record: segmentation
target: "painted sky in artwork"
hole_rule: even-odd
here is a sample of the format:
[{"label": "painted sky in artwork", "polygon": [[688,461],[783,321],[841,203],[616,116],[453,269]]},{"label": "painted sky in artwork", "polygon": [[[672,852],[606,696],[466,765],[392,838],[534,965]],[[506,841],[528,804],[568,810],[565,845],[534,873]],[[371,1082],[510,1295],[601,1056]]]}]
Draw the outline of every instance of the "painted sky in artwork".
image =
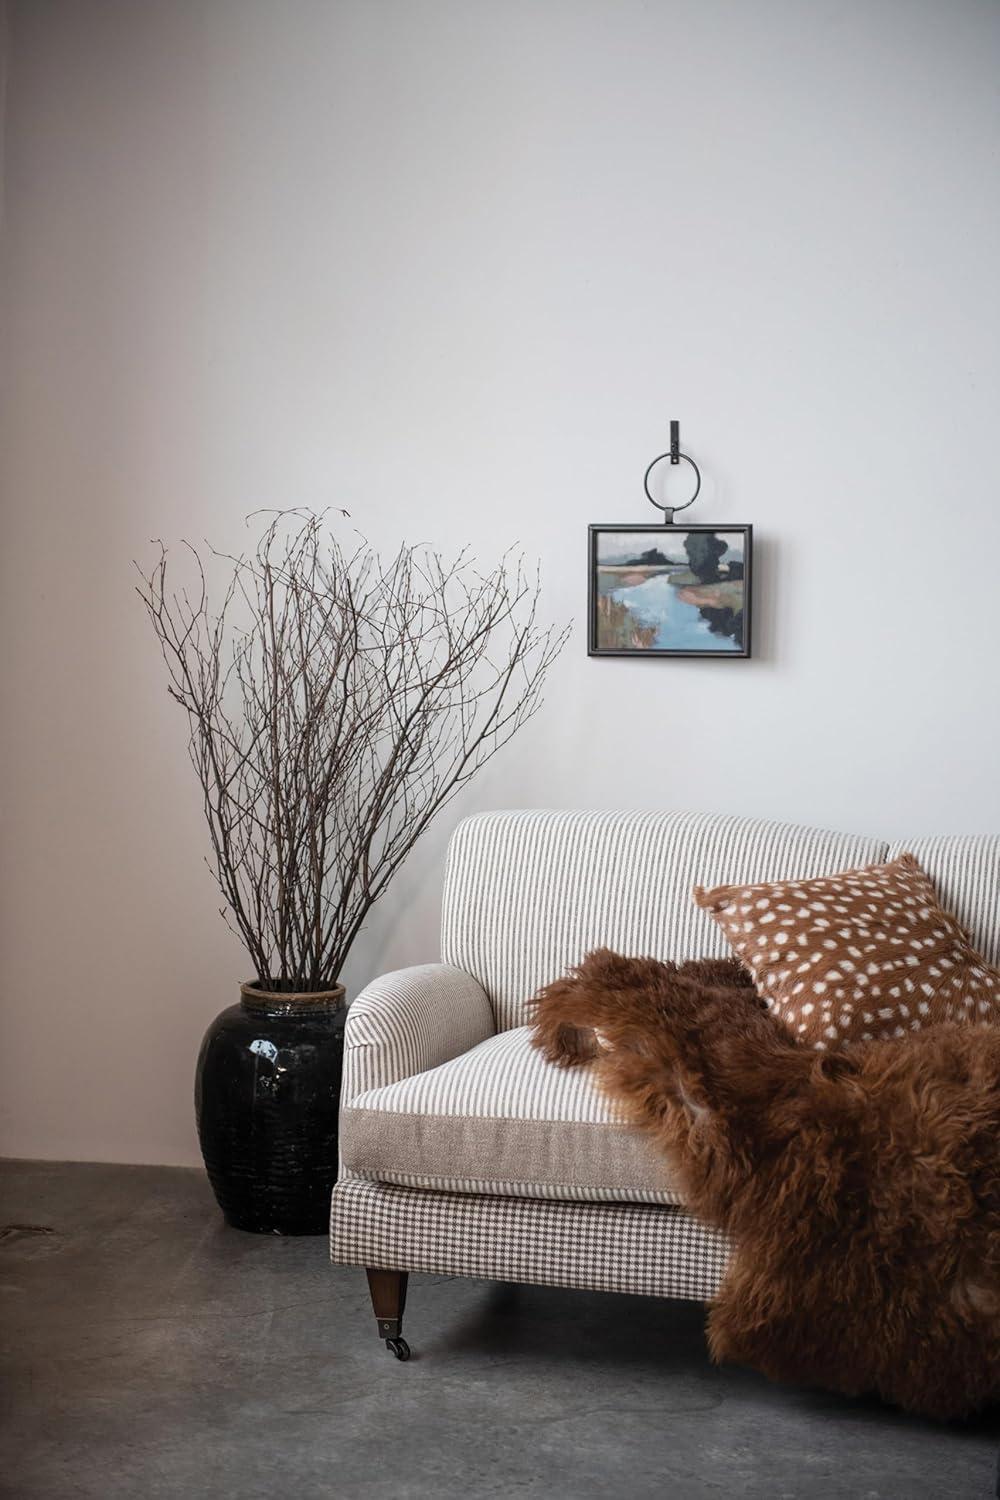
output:
[{"label": "painted sky in artwork", "polygon": [[[684,541],[686,533],[651,529],[647,532],[626,532],[602,531],[598,533],[597,550],[597,562],[613,563],[635,557],[655,546],[669,558],[685,563]],[[728,531],[724,528],[713,529],[714,534],[728,543],[721,561],[742,560],[744,551],[744,533]]]}]

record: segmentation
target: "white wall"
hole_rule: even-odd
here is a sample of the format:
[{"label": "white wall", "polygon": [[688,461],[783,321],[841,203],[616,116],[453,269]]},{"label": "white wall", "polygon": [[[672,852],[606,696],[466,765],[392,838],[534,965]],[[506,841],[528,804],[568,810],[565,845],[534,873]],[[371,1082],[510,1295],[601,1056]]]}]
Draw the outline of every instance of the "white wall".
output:
[{"label": "white wall", "polygon": [[[13,1154],[192,1163],[191,1073],[200,1033],[248,968],[218,916],[180,713],[168,702],[154,643],[131,591],[130,564],[154,535],[234,544],[243,514],[259,506],[343,504],[378,543],[426,537],[447,548],[469,541],[488,559],[516,540],[542,559],[547,610],[577,623],[542,717],[453,812],[486,805],[695,806],[893,834],[1000,828],[996,765],[1000,506],[997,491],[1000,8],[987,0],[196,0],[30,0],[12,5],[5,246],[2,617],[4,659],[2,1148]],[[650,520],[640,479],[675,415],[706,476],[698,519],[754,522],[759,537],[758,654],[752,663],[590,661],[585,654],[585,532],[588,522]],[[347,980],[434,955],[444,824],[428,837],[357,947]]]}]

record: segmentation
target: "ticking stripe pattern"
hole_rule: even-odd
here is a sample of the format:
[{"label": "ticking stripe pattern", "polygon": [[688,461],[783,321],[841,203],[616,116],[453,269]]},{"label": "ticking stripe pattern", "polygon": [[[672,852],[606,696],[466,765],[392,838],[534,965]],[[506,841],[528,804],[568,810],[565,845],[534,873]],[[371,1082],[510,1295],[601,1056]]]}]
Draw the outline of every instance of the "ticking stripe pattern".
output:
[{"label": "ticking stripe pattern", "polygon": [[525,812],[486,812],[461,822],[449,846],[442,917],[442,953],[445,961],[476,976],[494,1004],[498,1031],[525,1024],[527,1000],[595,947],[605,945],[626,954],[679,960],[701,956],[723,956],[727,950],[724,935],[690,897],[693,886],[820,876],[884,859],[887,845],[876,839],[731,816],[679,813]]},{"label": "ticking stripe pattern", "polygon": [[[428,964],[389,973],[371,982],[350,1005],[345,1028],[341,1105],[342,1113],[357,1095],[434,1067],[468,1051],[495,1032],[492,1005],[479,983],[469,974],[444,964]],[[340,1172],[349,1175],[341,1146]]]},{"label": "ticking stripe pattern", "polygon": [[358,1095],[432,1068],[470,1050],[495,1032],[493,1011],[484,990],[470,974],[445,964],[428,964],[390,973],[370,983],[349,1007],[345,1031],[344,1075],[341,1096],[344,1104],[350,1104]]},{"label": "ticking stripe pattern", "polygon": [[344,1162],[353,1173],[379,1180],[444,1191],[585,1200],[679,1203],[666,1163],[645,1135],[628,1125],[598,1092],[590,1068],[563,1069],[548,1062],[532,1044],[530,1027],[506,1030],[440,1066],[360,1094],[341,1113],[341,1139]]},{"label": "ticking stripe pattern", "polygon": [[911,852],[932,881],[942,907],[957,918],[970,934],[973,946],[991,965],[1000,966],[1000,836],[996,835],[925,837],[899,841],[890,846],[889,855],[893,859],[905,852]]},{"label": "ticking stripe pattern", "polygon": [[680,1209],[635,1204],[554,1202],[524,1198],[440,1193],[348,1178],[335,1184],[331,1207],[330,1250],[332,1261],[344,1264],[704,1301],[714,1297],[725,1271],[730,1246],[722,1233],[698,1224]]},{"label": "ticking stripe pattern", "polygon": [[444,1065],[356,1097],[352,1107],[426,1115],[486,1115],[505,1118],[584,1122],[600,1124],[619,1119],[595,1088],[590,1068],[563,1068],[550,1064],[531,1042],[531,1028],[524,1026],[499,1034]]}]

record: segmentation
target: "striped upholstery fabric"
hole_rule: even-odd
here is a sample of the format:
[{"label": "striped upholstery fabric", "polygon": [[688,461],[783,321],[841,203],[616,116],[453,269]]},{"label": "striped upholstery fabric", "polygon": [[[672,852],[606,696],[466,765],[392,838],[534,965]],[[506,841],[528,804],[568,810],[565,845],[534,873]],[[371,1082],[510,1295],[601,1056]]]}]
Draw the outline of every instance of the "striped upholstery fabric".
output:
[{"label": "striped upholstery fabric", "polygon": [[337,1182],[332,1199],[330,1254],[334,1262],[402,1270],[706,1301],[718,1290],[728,1258],[728,1241],[718,1232],[699,1225],[680,1209],[637,1204],[552,1202],[536,1199],[439,1193],[350,1178]]},{"label": "striped upholstery fabric", "polygon": [[[434,1067],[468,1051],[495,1032],[492,1007],[480,984],[467,973],[445,965],[428,964],[389,973],[370,983],[350,1004],[345,1029],[341,1101],[342,1113],[356,1096]],[[340,1143],[340,1172],[350,1176],[350,1168],[345,1164],[342,1139]]]},{"label": "striped upholstery fabric", "polygon": [[520,1027],[494,1036],[461,1056],[432,1069],[356,1096],[341,1114],[341,1146],[344,1163],[353,1174],[408,1186],[455,1192],[562,1199],[678,1203],[665,1162],[646,1137],[617,1117],[595,1088],[590,1068],[564,1069],[551,1065],[531,1043],[529,1027]]},{"label": "striped upholstery fabric", "polygon": [[894,859],[904,852],[912,852],[932,881],[942,906],[956,917],[970,933],[974,948],[991,964],[1000,966],[1000,835],[923,837],[895,842],[890,848],[889,857]]},{"label": "striped upholstery fabric", "polygon": [[479,983],[467,973],[443,964],[428,964],[390,973],[370,983],[350,1005],[346,1024],[342,1101],[348,1105],[356,1096],[436,1066],[470,1050],[495,1031],[491,1005]]},{"label": "striped upholstery fabric", "polygon": [[593,947],[605,944],[625,953],[671,959],[724,955],[725,939],[709,915],[691,901],[692,886],[821,876],[886,858],[886,845],[879,840],[730,816],[672,813],[527,812],[486,813],[463,820],[449,844],[442,924],[442,951],[445,961],[477,977],[494,1004],[498,1031],[526,1023],[525,1001]]}]

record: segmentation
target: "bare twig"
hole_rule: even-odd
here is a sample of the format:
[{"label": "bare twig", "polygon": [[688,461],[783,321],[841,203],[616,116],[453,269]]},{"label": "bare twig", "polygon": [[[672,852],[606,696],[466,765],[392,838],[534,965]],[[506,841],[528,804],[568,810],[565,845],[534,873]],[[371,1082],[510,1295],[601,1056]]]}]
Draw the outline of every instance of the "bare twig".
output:
[{"label": "bare twig", "polygon": [[311,512],[269,512],[252,554],[211,554],[229,573],[219,610],[211,611],[203,558],[190,546],[195,587],[169,590],[165,548],[137,588],[153,623],[168,671],[168,691],[189,715],[191,759],[200,782],[224,913],[246,946],[260,982],[278,990],[315,989],[334,984],[368,912],[436,814],[538,709],[544,677],[568,634],[536,623],[539,586],[509,554],[491,573],[479,574],[465,552],[449,563],[431,551],[405,546],[385,562],[363,544],[346,553]]}]

